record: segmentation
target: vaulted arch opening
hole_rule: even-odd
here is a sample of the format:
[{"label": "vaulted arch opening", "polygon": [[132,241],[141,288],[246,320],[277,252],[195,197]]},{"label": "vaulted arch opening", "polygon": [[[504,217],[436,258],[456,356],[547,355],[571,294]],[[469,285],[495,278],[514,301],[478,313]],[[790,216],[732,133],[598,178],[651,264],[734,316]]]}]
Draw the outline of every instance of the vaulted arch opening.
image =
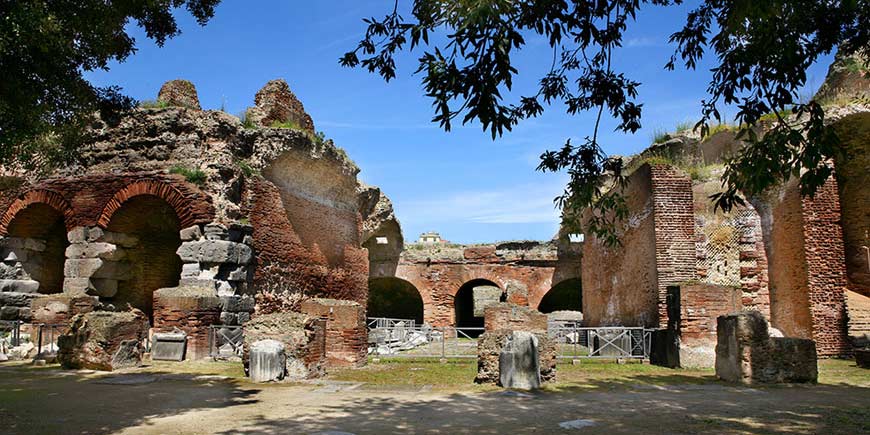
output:
[{"label": "vaulted arch opening", "polygon": [[[483,308],[490,303],[503,301],[504,297],[501,293],[499,286],[491,281],[484,279],[474,279],[463,284],[454,297],[455,325],[458,328],[479,328],[484,326]],[[462,331],[471,336],[478,336],[483,331]]]},{"label": "vaulted arch opening", "polygon": [[175,210],[164,200],[156,196],[148,195],[141,195],[128,199],[114,213],[107,227],[107,232],[124,234],[127,243],[123,247],[124,255],[117,269],[117,292],[107,300],[120,308],[128,304],[145,312],[149,317],[153,319],[153,292],[160,288],[178,286],[182,263],[176,252],[181,243],[179,234],[180,222]]},{"label": "vaulted arch opening", "polygon": [[367,304],[367,318],[386,318],[414,320],[417,325],[422,324],[424,320],[423,309],[423,300],[417,288],[409,282],[399,278],[392,277],[374,278],[369,280],[369,292]]},{"label": "vaulted arch opening", "polygon": [[538,306],[538,310],[543,313],[550,313],[556,311],[582,311],[582,284],[580,278],[571,278],[560,282],[551,288],[542,299]]},{"label": "vaulted arch opening", "polygon": [[7,237],[4,242],[3,257],[4,261],[0,266],[3,279],[20,280],[31,280],[39,283],[38,292],[43,294],[58,293],[63,289],[65,250],[69,244],[67,239],[64,215],[53,207],[43,203],[33,203],[16,213],[7,228]]}]

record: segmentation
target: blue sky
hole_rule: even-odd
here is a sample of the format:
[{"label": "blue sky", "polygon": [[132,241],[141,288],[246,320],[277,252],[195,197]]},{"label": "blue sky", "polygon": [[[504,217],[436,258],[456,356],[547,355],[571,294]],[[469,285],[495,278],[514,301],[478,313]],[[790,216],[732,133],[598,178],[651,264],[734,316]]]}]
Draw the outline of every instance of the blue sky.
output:
[{"label": "blue sky", "polygon": [[[551,200],[561,192],[566,175],[535,172],[540,152],[562,145],[567,138],[580,138],[589,134],[594,123],[592,113],[569,117],[561,106],[551,106],[542,117],[526,121],[495,142],[478,125],[456,126],[448,134],[432,123],[431,101],[424,97],[419,76],[413,75],[420,50],[400,57],[398,78],[388,83],[364,70],[342,68],[336,59],[353,47],[365,30],[361,17],[382,15],[392,8],[392,1],[374,0],[306,1],[224,0],[209,25],[200,28],[183,10],[177,14],[183,33],[159,49],[133,24],[128,29],[137,40],[139,51],[122,64],[112,64],[110,70],[88,73],[87,77],[97,85],[121,85],[127,94],[141,100],[154,99],[163,81],[182,77],[195,83],[203,107],[237,114],[253,104],[253,94],[269,80],[283,77],[314,119],[315,126],[345,149],[361,168],[360,179],[380,186],[392,200],[407,239],[414,239],[423,231],[435,230],[451,241],[466,243],[516,239],[550,239],[558,228],[558,213]],[[644,104],[643,129],[633,136],[612,132],[614,123],[604,123],[602,140],[606,153],[628,155],[647,147],[655,130],[671,130],[680,122],[697,120],[709,77],[709,63],[694,71],[662,69],[673,50],[666,42],[669,35],[680,28],[689,6],[666,8],[647,7],[627,33],[624,47],[616,55],[616,65],[642,84],[639,98]],[[533,93],[538,79],[549,69],[552,52],[541,38],[529,37],[527,47],[514,58],[520,73],[512,97]],[[831,57],[825,57],[809,71],[808,93],[813,93],[823,81]]]}]

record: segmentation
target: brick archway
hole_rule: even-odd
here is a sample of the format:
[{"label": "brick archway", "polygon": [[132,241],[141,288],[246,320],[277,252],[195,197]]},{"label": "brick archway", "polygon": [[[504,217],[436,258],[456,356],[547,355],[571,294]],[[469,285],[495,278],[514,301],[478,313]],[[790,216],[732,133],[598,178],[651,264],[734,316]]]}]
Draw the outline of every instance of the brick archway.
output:
[{"label": "brick archway", "polygon": [[143,195],[151,195],[162,199],[172,207],[179,219],[181,228],[185,228],[193,225],[197,223],[196,217],[192,214],[191,200],[189,199],[175,187],[168,183],[150,180],[131,183],[119,190],[106,204],[97,223],[101,228],[107,228],[112,217],[123,204],[132,198]]},{"label": "brick archway", "polygon": [[63,196],[56,192],[45,189],[38,189],[36,190],[31,190],[19,196],[10,206],[0,219],[0,235],[6,236],[9,225],[18,213],[33,204],[44,204],[49,206],[56,210],[64,216],[64,224],[67,230],[71,230],[73,211],[69,203]]}]

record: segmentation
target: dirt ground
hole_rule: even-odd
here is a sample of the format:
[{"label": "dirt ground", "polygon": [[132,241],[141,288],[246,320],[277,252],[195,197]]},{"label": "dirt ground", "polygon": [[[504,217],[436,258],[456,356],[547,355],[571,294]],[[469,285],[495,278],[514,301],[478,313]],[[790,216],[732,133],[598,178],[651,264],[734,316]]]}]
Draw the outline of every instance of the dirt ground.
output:
[{"label": "dirt ground", "polygon": [[707,371],[672,370],[641,364],[618,365],[601,363],[559,366],[559,383],[532,394],[472,385],[474,362],[446,364],[390,361],[374,364],[360,371],[338,371],[325,380],[296,384],[251,384],[243,379],[238,364],[202,363],[191,365],[158,365],[119,373],[69,372],[56,368],[4,363],[0,368],[0,433],[20,434],[103,433],[136,434],[346,434],[430,433],[434,434],[671,433],[870,434],[870,371],[859,369],[849,361],[821,361],[820,384],[751,388],[720,383]]}]

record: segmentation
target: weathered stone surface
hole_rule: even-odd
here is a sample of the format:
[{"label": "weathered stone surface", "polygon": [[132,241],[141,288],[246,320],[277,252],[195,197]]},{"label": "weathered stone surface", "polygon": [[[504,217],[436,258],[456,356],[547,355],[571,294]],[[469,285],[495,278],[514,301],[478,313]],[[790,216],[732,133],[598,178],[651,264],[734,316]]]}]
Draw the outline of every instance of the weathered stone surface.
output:
[{"label": "weathered stone surface", "polygon": [[287,371],[286,362],[287,359],[284,346],[281,342],[270,339],[255,342],[251,344],[249,370],[249,376],[253,382],[270,382],[283,380]]},{"label": "weathered stone surface", "polygon": [[561,310],[559,311],[555,311],[547,314],[548,322],[573,323],[580,324],[583,319],[583,313],[579,311]]},{"label": "weathered stone surface", "polygon": [[202,231],[199,225],[194,225],[180,230],[179,234],[182,241],[190,241],[197,240],[202,237]]},{"label": "weathered stone surface", "polygon": [[94,296],[63,294],[57,294],[53,295],[43,295],[35,299],[31,303],[31,308],[33,321],[37,323],[54,324],[65,324],[69,322],[73,316],[94,311],[100,304],[98,298]]},{"label": "weathered stone surface", "polygon": [[182,243],[177,252],[182,261],[187,262],[222,263],[249,264],[252,258],[252,251],[250,247],[244,244],[220,240],[199,240],[201,241],[186,242]]},{"label": "weathered stone surface", "polygon": [[484,319],[484,324],[486,331],[507,330],[518,330],[541,333],[547,333],[548,325],[547,315],[528,307],[518,306],[506,303],[500,303],[490,306],[485,310]]},{"label": "weathered stone surface", "polygon": [[97,311],[74,316],[68,332],[58,338],[58,360],[64,368],[73,369],[115,370],[120,368],[135,367],[141,363],[141,356],[144,351],[143,340],[147,335],[149,327],[148,319],[139,309],[125,312],[113,312]]},{"label": "weathered stone surface", "polygon": [[39,282],[31,280],[0,280],[0,292],[34,293],[37,293],[40,285]]},{"label": "weathered stone surface", "polygon": [[287,379],[295,380],[320,376],[324,373],[325,359],[325,335],[323,330],[325,322],[321,320],[313,319],[303,314],[290,312],[261,315],[252,318],[245,326],[244,331],[243,361],[247,372],[250,376],[251,348],[254,343],[264,340],[275,340],[283,345],[286,358],[286,367]]},{"label": "weathered stone surface", "polygon": [[153,360],[184,361],[185,358],[187,337],[185,333],[181,332],[172,332],[168,333],[155,333],[152,335],[151,356]]},{"label": "weathered stone surface", "polygon": [[[502,352],[507,342],[513,335],[515,331],[502,329],[494,331],[487,331],[478,338],[478,372],[474,382],[497,384],[501,383],[500,361]],[[538,364],[541,382],[550,382],[555,380],[556,374],[556,343],[551,339],[545,333],[532,333],[537,340],[537,350]]]},{"label": "weathered stone surface", "polygon": [[541,386],[540,361],[538,353],[538,341],[536,336],[530,332],[520,331],[513,331],[511,335],[507,336],[499,357],[499,384],[504,388],[529,389],[537,389]]},{"label": "weathered stone surface", "polygon": [[723,380],[747,384],[762,383],[816,382],[818,374],[815,344],[812,340],[793,338],[770,338],[767,328],[767,321],[758,311],[745,311],[718,318],[716,356],[716,375]]},{"label": "weathered stone surface", "polygon": [[858,101],[870,99],[870,81],[867,77],[869,73],[867,65],[867,58],[858,54],[847,56],[838,50],[834,61],[830,67],[825,81],[819,89],[814,98],[824,104],[830,104],[843,105]]},{"label": "weathered stone surface", "polygon": [[256,107],[249,111],[249,115],[256,124],[267,127],[275,123],[290,122],[311,133],[315,132],[314,123],[310,116],[306,113],[302,104],[291,91],[287,84],[283,79],[269,81],[255,96],[255,103]]},{"label": "weathered stone surface", "polygon": [[104,261],[98,258],[87,258],[85,259],[68,259],[64,265],[64,275],[68,278],[89,278],[104,265]]},{"label": "weathered stone surface", "polygon": [[499,287],[493,286],[479,286],[473,288],[473,312],[475,317],[483,317],[485,309],[488,307],[499,303],[503,292]]},{"label": "weathered stone surface", "polygon": [[66,249],[66,255],[67,259],[89,259],[98,258],[113,261],[118,261],[123,259],[125,255],[124,250],[118,248],[115,244],[103,242],[95,242],[91,243],[84,242],[72,244]]},{"label": "weathered stone surface", "polygon": [[196,89],[193,83],[189,81],[180,79],[168,81],[164,83],[159,92],[158,97],[159,101],[171,106],[185,107],[190,109],[201,110]]},{"label": "weathered stone surface", "polygon": [[6,292],[0,292],[0,306],[16,306],[20,307],[29,306],[33,299],[39,296],[38,294],[34,293]]},{"label": "weathered stone surface", "polygon": [[133,248],[137,246],[140,240],[135,236],[123,233],[111,232],[103,232],[103,235],[97,239],[99,241],[117,245],[118,246],[126,248]]}]

